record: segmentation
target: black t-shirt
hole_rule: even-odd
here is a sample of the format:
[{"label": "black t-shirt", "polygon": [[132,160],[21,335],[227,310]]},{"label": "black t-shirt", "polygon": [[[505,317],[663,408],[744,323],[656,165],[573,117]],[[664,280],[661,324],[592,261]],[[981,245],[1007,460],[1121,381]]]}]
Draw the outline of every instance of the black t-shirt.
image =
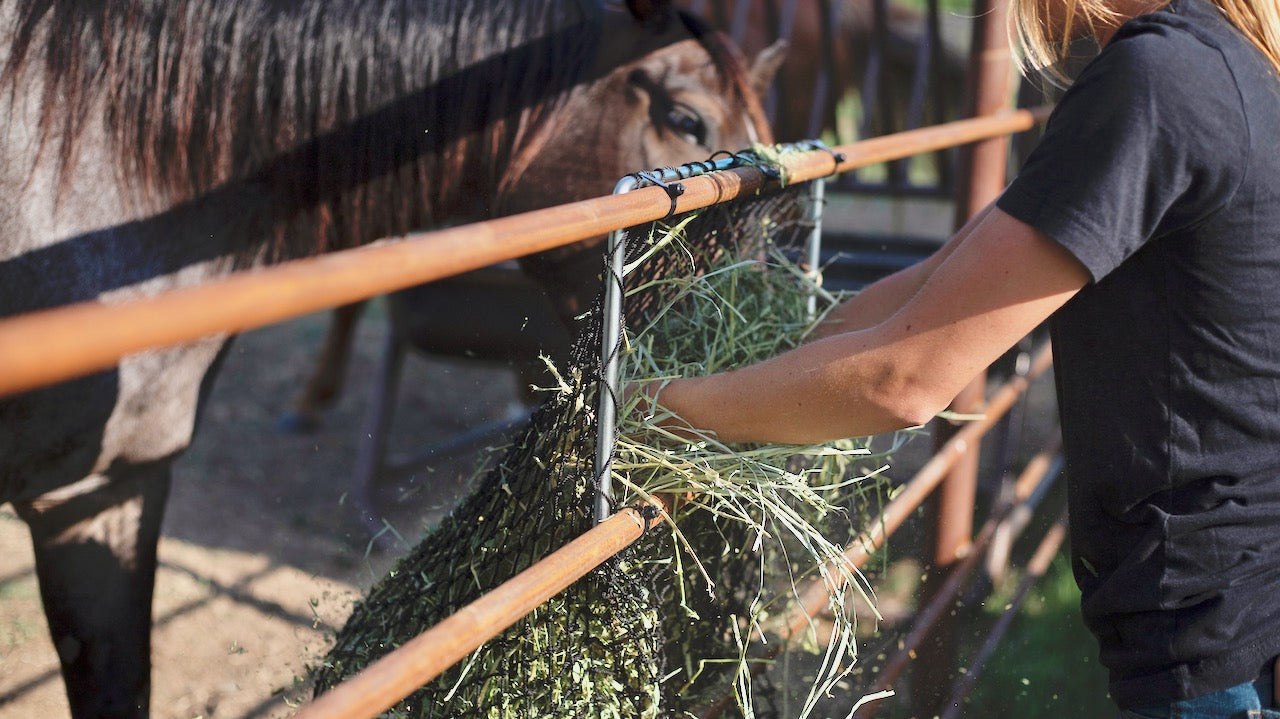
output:
[{"label": "black t-shirt", "polygon": [[1056,373],[1067,458],[1074,573],[1082,590],[1084,619],[1100,641],[1102,662],[1110,669],[1112,697],[1124,708],[1138,708],[1211,693],[1256,677],[1265,660],[1280,653],[1280,80],[1268,62],[1206,0],[1175,0],[1167,9],[1128,22],[1060,100],[1038,147],[997,205],[1062,244],[1086,266],[1094,279],[1052,318]]}]

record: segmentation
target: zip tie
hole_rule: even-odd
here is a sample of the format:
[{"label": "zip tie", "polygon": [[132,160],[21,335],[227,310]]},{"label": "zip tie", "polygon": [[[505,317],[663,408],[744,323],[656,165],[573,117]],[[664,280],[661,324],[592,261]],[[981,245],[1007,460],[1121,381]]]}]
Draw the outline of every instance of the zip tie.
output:
[{"label": "zip tie", "polygon": [[[663,181],[657,171],[642,171],[631,174],[636,178],[647,181],[663,189],[673,201],[684,193],[685,189],[684,185],[679,182],[668,183]],[[662,168],[670,171],[674,173],[677,171],[673,168]]]},{"label": "zip tie", "polygon": [[767,162],[754,153],[721,151],[742,165],[756,168],[769,179],[778,180],[782,179],[782,173],[780,167],[776,164]]},{"label": "zip tie", "polygon": [[[685,186],[679,182],[668,183],[663,181],[658,171],[641,171],[631,174],[638,179],[647,181],[663,189],[668,196],[671,202],[669,209],[664,219],[672,218],[676,213],[677,207],[677,198],[685,192]],[[673,173],[677,172],[672,168],[665,168]]]}]

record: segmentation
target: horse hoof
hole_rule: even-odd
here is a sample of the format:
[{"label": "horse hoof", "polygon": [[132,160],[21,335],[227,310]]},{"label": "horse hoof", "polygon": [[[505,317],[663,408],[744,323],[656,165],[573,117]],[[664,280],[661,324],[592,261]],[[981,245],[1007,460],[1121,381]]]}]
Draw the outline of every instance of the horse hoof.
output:
[{"label": "horse hoof", "polygon": [[284,433],[293,434],[309,434],[318,430],[321,424],[319,418],[312,414],[295,411],[288,411],[280,417],[277,423],[278,430]]}]

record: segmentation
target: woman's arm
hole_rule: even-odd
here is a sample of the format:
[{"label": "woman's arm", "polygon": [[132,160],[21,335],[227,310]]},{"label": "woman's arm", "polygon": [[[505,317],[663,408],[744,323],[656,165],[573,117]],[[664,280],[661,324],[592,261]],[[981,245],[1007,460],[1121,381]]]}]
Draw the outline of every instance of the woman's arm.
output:
[{"label": "woman's arm", "polygon": [[864,329],[877,325],[902,308],[919,290],[928,278],[972,232],[989,214],[995,205],[989,205],[976,214],[941,247],[922,260],[869,285],[828,313],[824,322],[811,333],[810,340],[820,339],[845,332]]},{"label": "woman's arm", "polygon": [[[1084,267],[1062,247],[1029,226],[990,206],[919,270],[904,270],[875,297],[849,316],[858,328],[830,335],[761,363],[729,372],[672,381],[660,390],[658,401],[696,428],[713,431],[724,441],[804,443],[880,433],[924,423],[944,407],[978,373],[1061,306],[1090,279]],[[857,325],[868,316],[879,316],[874,324]]]}]

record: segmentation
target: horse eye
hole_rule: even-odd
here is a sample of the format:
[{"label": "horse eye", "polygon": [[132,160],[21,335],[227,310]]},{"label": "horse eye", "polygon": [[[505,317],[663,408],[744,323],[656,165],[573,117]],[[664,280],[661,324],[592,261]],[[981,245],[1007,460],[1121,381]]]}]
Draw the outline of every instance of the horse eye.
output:
[{"label": "horse eye", "polygon": [[709,134],[707,126],[701,115],[689,106],[674,100],[666,88],[643,71],[637,69],[632,71],[627,78],[628,83],[648,94],[650,102],[649,110],[651,121],[655,126],[668,128],[678,134],[687,142],[706,148]]},{"label": "horse eye", "polygon": [[669,128],[685,137],[690,143],[705,147],[707,138],[707,127],[701,116],[691,108],[677,103],[666,112],[665,123]]}]

